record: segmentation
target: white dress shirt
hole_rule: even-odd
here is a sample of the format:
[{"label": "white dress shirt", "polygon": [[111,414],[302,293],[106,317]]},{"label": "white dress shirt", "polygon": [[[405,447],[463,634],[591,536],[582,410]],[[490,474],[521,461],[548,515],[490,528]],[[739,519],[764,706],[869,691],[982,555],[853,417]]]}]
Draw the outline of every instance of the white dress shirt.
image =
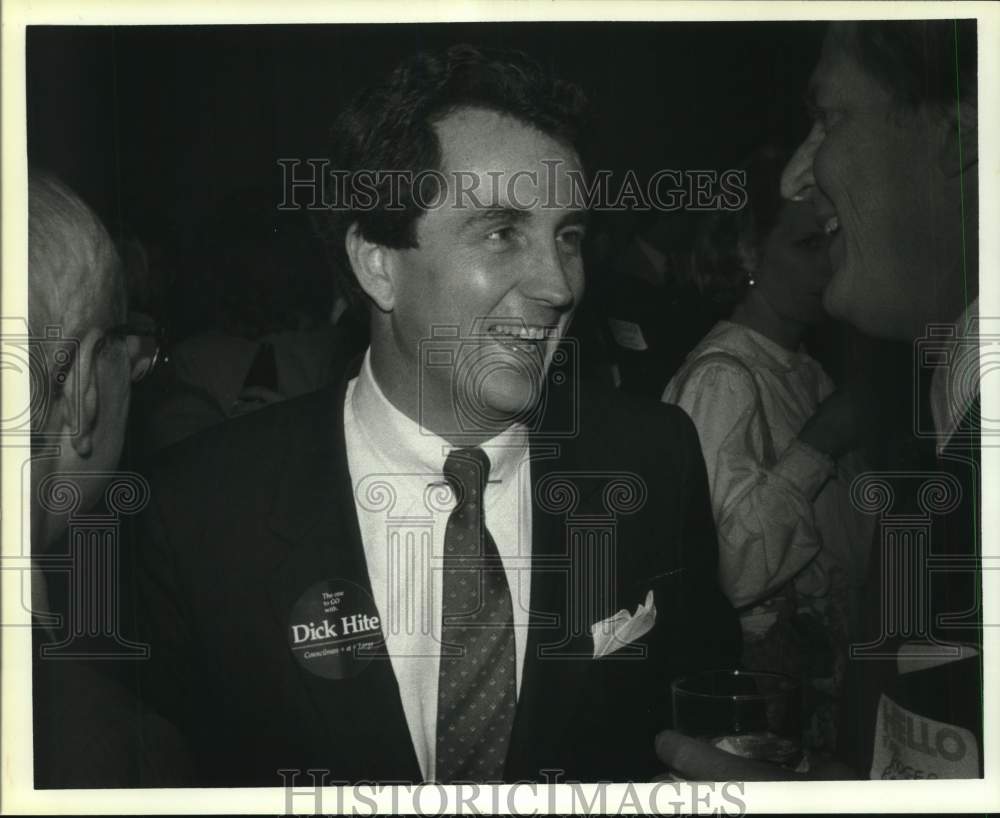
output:
[{"label": "white dress shirt", "polygon": [[[380,389],[371,370],[369,349],[358,376],[347,385],[344,416],[347,456],[369,576],[411,738],[425,780],[434,779],[441,621],[442,558],[446,525],[456,500],[443,478],[444,459],[455,447],[422,427],[395,407]],[[480,446],[492,461],[485,497],[485,520],[501,557],[512,594],[516,652],[516,686],[520,690],[526,643],[530,594],[531,527],[532,520],[528,438],[524,427],[516,424]]]},{"label": "white dress shirt", "polygon": [[937,439],[937,451],[942,452],[980,392],[979,331],[978,299],[974,299],[955,323],[956,335],[951,341],[952,353],[947,356],[946,363],[936,366],[932,376],[930,401]]}]

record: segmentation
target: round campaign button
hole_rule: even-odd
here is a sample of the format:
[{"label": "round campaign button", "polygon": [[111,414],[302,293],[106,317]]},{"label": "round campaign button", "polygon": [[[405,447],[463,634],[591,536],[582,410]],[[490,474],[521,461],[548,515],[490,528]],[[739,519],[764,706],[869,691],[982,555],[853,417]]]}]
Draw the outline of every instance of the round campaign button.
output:
[{"label": "round campaign button", "polygon": [[384,640],[379,615],[371,595],[358,585],[346,580],[331,579],[317,582],[303,593],[293,607],[289,618],[288,635],[289,646],[300,665],[310,672],[327,679],[344,679],[358,675],[376,655],[384,655]]}]

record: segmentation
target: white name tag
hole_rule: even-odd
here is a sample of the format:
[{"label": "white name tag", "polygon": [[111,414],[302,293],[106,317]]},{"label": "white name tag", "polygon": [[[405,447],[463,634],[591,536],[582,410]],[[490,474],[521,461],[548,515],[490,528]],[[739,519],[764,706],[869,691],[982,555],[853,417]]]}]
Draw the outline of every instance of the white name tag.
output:
[{"label": "white name tag", "polygon": [[870,779],[950,779],[978,777],[979,751],[975,737],[970,731],[958,726],[933,720],[912,712],[902,707],[883,693],[879,702],[874,749]]}]

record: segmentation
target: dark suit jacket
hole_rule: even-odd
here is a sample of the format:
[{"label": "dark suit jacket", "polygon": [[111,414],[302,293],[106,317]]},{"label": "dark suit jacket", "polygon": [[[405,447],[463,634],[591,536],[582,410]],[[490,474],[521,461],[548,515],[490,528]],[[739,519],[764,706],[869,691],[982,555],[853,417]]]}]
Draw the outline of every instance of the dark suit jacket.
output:
[{"label": "dark suit jacket", "polygon": [[[145,675],[144,698],[185,731],[197,762],[199,784],[281,786],[280,769],[329,769],[328,781],[420,781],[421,775],[404,716],[396,680],[388,659],[375,659],[355,678],[327,680],[300,668],[289,647],[290,610],[304,590],[321,579],[347,579],[371,592],[348,469],[343,426],[344,389],[357,368],[356,361],[334,388],[246,416],[174,448],[153,472],[152,495],[139,554],[138,607],[153,654]],[[566,439],[532,435],[533,526],[530,634],[505,774],[507,780],[545,780],[544,769],[560,769],[569,780],[642,779],[660,771],[653,749],[653,735],[670,722],[670,680],[686,671],[734,664],[740,650],[738,621],[716,584],[716,541],[705,470],[695,429],[681,409],[617,395],[584,393],[578,402],[577,433]],[[593,659],[589,624],[641,602],[652,589],[658,614],[655,627],[639,641],[644,657]],[[582,560],[581,526],[612,537],[603,559]],[[546,418],[566,408],[565,400],[553,395]],[[607,519],[617,520],[610,536]],[[590,588],[574,597],[572,588]]]},{"label": "dark suit jacket", "polygon": [[142,708],[126,675],[108,666],[115,661],[47,660],[39,658],[36,651],[34,663],[33,701],[34,707],[33,738],[35,785],[36,789],[159,787],[190,777],[193,773],[183,740],[172,723]]},{"label": "dark suit jacket", "polygon": [[[867,606],[861,641],[871,653],[852,660],[849,666],[847,711],[841,753],[862,778],[870,775],[876,742],[886,741],[876,731],[879,703],[883,695],[920,717],[964,728],[976,737],[980,776],[983,769],[982,571],[981,516],[982,501],[980,411],[978,395],[947,446],[935,456],[933,440],[914,440],[909,425],[900,430],[912,445],[899,447],[899,459],[883,481],[891,488],[891,503],[875,531],[866,598]],[[932,518],[926,565],[913,557],[908,565],[894,561],[883,563],[883,530],[906,518]],[[978,655],[917,672],[899,674],[896,651],[908,640],[962,643],[975,647]],[[926,492],[927,480],[936,480],[943,488]],[[925,736],[909,737],[911,750]],[[942,499],[954,495],[957,499],[953,505],[942,503]],[[921,410],[929,413],[929,403]]]},{"label": "dark suit jacket", "polygon": [[[119,638],[129,642],[135,631],[126,595],[108,595],[110,590],[102,581],[110,570],[120,577],[130,577],[129,548],[112,549],[112,565],[105,562],[107,541],[98,541],[102,559],[67,559],[71,549],[68,532],[44,554],[48,558],[57,558],[32,577],[32,583],[41,582],[46,589],[47,611],[37,611],[33,631],[32,688],[34,783],[36,789],[158,787],[192,774],[185,743],[174,725],[142,706],[135,692],[140,662],[127,654],[108,655]],[[62,617],[60,625],[45,627],[41,613]],[[58,648],[55,656],[42,656],[43,647]],[[110,513],[105,506],[97,505],[96,512]],[[123,580],[120,590],[126,591],[130,584]],[[99,617],[100,627],[95,629],[93,621]],[[117,596],[118,605],[107,604]],[[109,519],[98,514],[97,521]]]}]

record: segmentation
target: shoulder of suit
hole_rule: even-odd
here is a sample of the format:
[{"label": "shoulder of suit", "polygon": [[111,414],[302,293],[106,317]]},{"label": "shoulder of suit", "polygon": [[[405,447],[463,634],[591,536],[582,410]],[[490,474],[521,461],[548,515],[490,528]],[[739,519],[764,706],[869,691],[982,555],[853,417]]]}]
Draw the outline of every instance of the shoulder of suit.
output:
[{"label": "shoulder of suit", "polygon": [[670,425],[683,422],[686,415],[679,407],[664,403],[650,396],[639,395],[607,387],[602,384],[584,382],[580,388],[581,417],[595,423],[605,422],[608,418],[657,419],[662,423]]},{"label": "shoulder of suit", "polygon": [[700,451],[696,428],[687,413],[679,406],[664,403],[653,398],[601,387],[581,388],[580,395],[580,440],[590,444],[598,440],[623,456],[642,460],[651,455],[662,457],[664,451],[675,450],[685,452],[692,447]]},{"label": "shoulder of suit", "polygon": [[203,430],[166,448],[152,459],[145,470],[153,479],[168,480],[172,478],[195,482],[210,482],[223,476],[237,479],[245,470],[256,471],[273,469],[278,459],[285,457],[287,452],[334,422],[332,389],[328,388],[263,408]]}]

